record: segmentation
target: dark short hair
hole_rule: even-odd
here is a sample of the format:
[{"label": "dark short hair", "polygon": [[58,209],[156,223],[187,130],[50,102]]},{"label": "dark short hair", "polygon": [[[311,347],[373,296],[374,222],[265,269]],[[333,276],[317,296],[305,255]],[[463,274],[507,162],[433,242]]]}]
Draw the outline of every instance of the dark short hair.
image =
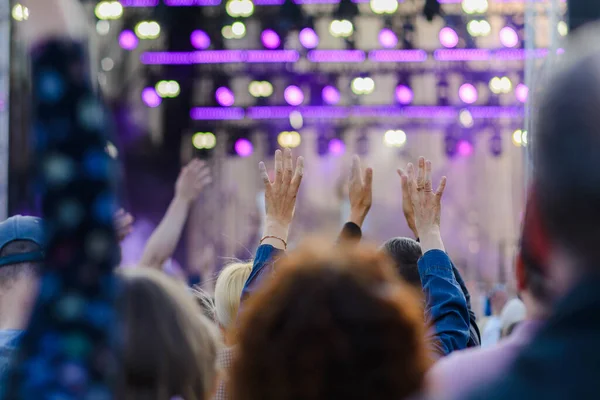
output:
[{"label": "dark short hair", "polygon": [[400,276],[408,283],[420,290],[422,289],[422,285],[418,269],[418,260],[422,255],[422,251],[419,243],[412,239],[404,237],[396,237],[385,242],[382,247],[392,259]]},{"label": "dark short hair", "polygon": [[[41,262],[23,262],[21,263],[11,264],[0,267],[0,287],[5,288],[10,285],[16,280],[23,276],[39,275]],[[37,252],[42,251],[41,246],[34,242],[29,240],[15,240],[5,245],[0,251],[0,257],[26,253]]]},{"label": "dark short hair", "polygon": [[[535,134],[533,138],[534,164],[534,184],[537,192],[541,217],[553,242],[565,249],[577,259],[576,263],[587,268],[598,268],[600,227],[600,115],[600,51],[590,44],[597,40],[597,29],[594,36],[588,35],[592,42],[582,43],[583,38],[575,34],[573,46],[567,48],[564,58],[559,64],[559,71],[544,85],[545,89],[539,99]],[[597,49],[586,55],[582,55],[584,46]]]}]

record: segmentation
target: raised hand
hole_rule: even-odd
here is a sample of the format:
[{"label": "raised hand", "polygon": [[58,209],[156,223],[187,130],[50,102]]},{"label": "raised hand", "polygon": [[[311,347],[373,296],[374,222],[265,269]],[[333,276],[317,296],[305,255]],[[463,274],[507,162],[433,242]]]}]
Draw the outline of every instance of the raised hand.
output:
[{"label": "raised hand", "polygon": [[440,234],[441,201],[446,184],[446,176],[442,177],[437,189],[433,192],[431,175],[432,167],[431,161],[425,159],[420,156],[418,164],[418,170],[416,173],[413,165],[409,163],[407,167],[407,185],[409,196],[414,212],[415,227],[422,244],[424,254],[430,248],[439,248],[443,250]]},{"label": "raised hand", "polygon": [[122,209],[120,209],[115,213],[114,217],[114,224],[117,235],[119,242],[123,241],[127,236],[131,233],[134,220],[133,216],[127,212]]},{"label": "raised hand", "polygon": [[264,236],[262,242],[275,245],[273,242],[283,242],[283,248],[287,247],[287,239],[289,226],[293,218],[298,191],[303,177],[304,161],[303,157],[298,157],[295,168],[293,164],[291,149],[285,149],[284,154],[278,149],[275,154],[275,177],[272,183],[269,177],[264,162],[260,162],[259,167],[265,190],[266,223]]},{"label": "raised hand", "polygon": [[402,169],[398,169],[397,172],[401,179],[402,195],[402,207],[404,216],[408,226],[411,230],[416,238],[418,238],[418,233],[415,224],[415,219],[414,210],[408,187],[408,176],[406,172]]},{"label": "raised hand", "polygon": [[351,173],[349,183],[350,217],[350,221],[361,227],[372,205],[372,189],[373,171],[371,167],[364,170],[364,175],[361,166],[361,162],[359,156],[355,155],[352,161]]},{"label": "raised hand", "polygon": [[212,179],[210,174],[210,170],[204,161],[195,159],[182,169],[176,183],[176,197],[189,202],[196,200],[204,188],[212,182]]}]

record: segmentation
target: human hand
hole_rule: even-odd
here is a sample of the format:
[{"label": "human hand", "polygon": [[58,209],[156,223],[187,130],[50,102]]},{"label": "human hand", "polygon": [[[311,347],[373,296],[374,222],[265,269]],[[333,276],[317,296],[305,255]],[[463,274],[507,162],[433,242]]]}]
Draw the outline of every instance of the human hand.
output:
[{"label": "human hand", "polygon": [[359,156],[355,155],[353,158],[349,183],[350,217],[350,221],[361,227],[372,205],[372,186],[373,172],[372,168],[367,168],[363,173]]},{"label": "human hand", "polygon": [[121,242],[131,233],[133,225],[134,219],[132,215],[120,208],[115,214],[113,218],[115,228],[118,240]]},{"label": "human hand", "polygon": [[291,149],[285,149],[283,155],[280,149],[275,152],[275,177],[273,182],[270,181],[264,162],[260,162],[259,167],[265,190],[266,223],[265,236],[275,236],[287,241],[288,229],[294,215],[296,199],[303,175],[304,163],[303,157],[298,157],[295,170],[293,163]]},{"label": "human hand", "polygon": [[415,223],[415,217],[414,210],[411,199],[408,187],[408,176],[406,172],[402,169],[398,169],[397,172],[401,179],[402,195],[402,207],[404,216],[408,226],[413,233],[415,238],[419,238]]},{"label": "human hand", "polygon": [[417,175],[415,173],[413,165],[409,163],[407,169],[407,185],[410,198],[414,210],[415,222],[415,226],[423,248],[423,253],[432,248],[441,248],[443,251],[443,244],[441,244],[440,229],[441,207],[441,200],[446,184],[446,176],[442,177],[439,185],[436,191],[433,191],[431,177],[432,165],[430,161],[420,156]]},{"label": "human hand", "polygon": [[182,169],[176,183],[175,197],[183,200],[187,202],[192,202],[198,197],[204,188],[212,182],[210,170],[204,161],[195,159]]}]

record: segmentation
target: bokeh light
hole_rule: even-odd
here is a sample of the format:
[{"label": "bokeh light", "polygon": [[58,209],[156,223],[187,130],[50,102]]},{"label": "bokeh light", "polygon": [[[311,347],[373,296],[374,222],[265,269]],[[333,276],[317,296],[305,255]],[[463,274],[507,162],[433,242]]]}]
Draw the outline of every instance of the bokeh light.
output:
[{"label": "bokeh light", "polygon": [[280,146],[286,148],[294,148],[299,146],[301,142],[301,138],[300,134],[296,131],[284,131],[280,132],[277,139]]},{"label": "bokeh light", "polygon": [[252,15],[254,11],[254,3],[250,0],[228,0],[225,7],[227,14],[233,17],[248,17]]},{"label": "bokeh light", "polygon": [[96,31],[99,35],[103,36],[108,34],[110,31],[110,23],[105,20],[101,20],[96,23]]},{"label": "bokeh light", "polygon": [[385,132],[383,140],[386,147],[396,147],[398,148],[404,146],[407,140],[406,133],[402,130],[389,130]]},{"label": "bokeh light", "polygon": [[398,0],[370,0],[370,7],[372,11],[376,14],[392,14],[397,11],[398,7]]},{"label": "bokeh light", "polygon": [[180,86],[178,82],[171,80],[170,81],[162,80],[157,83],[155,87],[156,91],[158,95],[164,98],[173,98],[177,97],[180,93]]},{"label": "bokeh light", "polygon": [[234,148],[237,154],[241,157],[248,157],[252,155],[253,151],[253,146],[249,139],[243,138],[237,139],[234,145]]},{"label": "bokeh light", "polygon": [[395,97],[399,104],[406,105],[412,103],[414,97],[414,93],[413,92],[408,86],[404,85],[398,85],[395,90]]},{"label": "bokeh light", "polygon": [[268,49],[275,49],[279,47],[281,43],[280,37],[279,36],[275,31],[270,29],[265,29],[261,34],[261,41],[264,47]]},{"label": "bokeh light", "polygon": [[273,87],[271,83],[267,81],[251,81],[248,88],[249,92],[252,96],[257,98],[261,97],[265,98],[271,96],[273,92]]},{"label": "bokeh light", "polygon": [[457,148],[457,152],[459,156],[466,157],[470,156],[473,152],[474,149],[472,143],[467,140],[462,140],[458,141]]},{"label": "bokeh light", "polygon": [[513,48],[517,46],[519,42],[519,38],[517,32],[511,27],[506,26],[500,30],[499,35],[500,41],[502,45],[508,48]]},{"label": "bokeh light", "polygon": [[471,20],[467,25],[467,30],[471,36],[476,37],[484,36],[488,36],[491,32],[491,26],[488,21],[484,20]]},{"label": "bokeh light", "polygon": [[446,48],[453,48],[457,46],[459,42],[459,37],[455,30],[449,27],[445,27],[440,30],[439,34],[439,38],[440,44]]},{"label": "bokeh light", "polygon": [[342,20],[333,20],[330,25],[329,30],[330,34],[335,37],[339,37],[346,38],[352,35],[354,28],[352,22],[343,18]]},{"label": "bokeh light", "polygon": [[299,87],[294,85],[290,85],[285,89],[284,94],[284,99],[289,105],[296,106],[301,105],[304,100],[304,95],[302,91]]},{"label": "bokeh light", "polygon": [[192,143],[195,148],[201,150],[206,150],[213,149],[216,145],[216,136],[211,132],[196,132],[192,137]]},{"label": "bokeh light", "polygon": [[515,91],[515,95],[518,101],[522,103],[526,103],[528,98],[529,90],[529,89],[525,84],[521,83],[516,86]]},{"label": "bokeh light", "polygon": [[568,32],[568,26],[566,22],[564,21],[559,21],[557,25],[557,29],[559,34],[564,37],[565,36],[567,36]]},{"label": "bokeh light", "polygon": [[123,14],[123,7],[119,1],[100,1],[95,8],[95,13],[96,17],[100,20],[114,20],[120,18]]},{"label": "bokeh light", "polygon": [[303,47],[309,49],[313,49],[317,47],[319,43],[319,38],[315,31],[311,28],[307,28],[302,29],[299,33],[299,40]]},{"label": "bokeh light", "polygon": [[155,21],[140,21],[135,27],[135,33],[139,39],[155,39],[160,36],[161,28],[159,24]]},{"label": "bokeh light", "polygon": [[329,153],[335,156],[338,156],[344,154],[346,148],[345,143],[340,139],[338,138],[334,138],[329,141],[328,148]]},{"label": "bokeh light", "polygon": [[120,33],[119,38],[119,44],[123,49],[128,50],[134,50],[138,45],[139,41],[138,37],[134,34],[134,32],[130,30],[125,30]]},{"label": "bokeh light", "polygon": [[474,124],[474,120],[470,111],[466,109],[464,109],[460,111],[459,116],[459,121],[462,126],[466,128],[472,128]]},{"label": "bokeh light", "polygon": [[289,117],[289,121],[290,125],[293,129],[298,130],[302,128],[304,123],[304,120],[302,115],[300,111],[296,110],[295,110],[290,113]]},{"label": "bokeh light", "polygon": [[487,0],[462,0],[462,8],[465,13],[470,14],[481,14],[485,13],[488,9],[489,5]]},{"label": "bokeh light", "polygon": [[218,104],[225,107],[229,107],[233,105],[235,101],[235,97],[234,94],[229,88],[225,87],[220,87],[216,89],[215,94],[215,98]]},{"label": "bokeh light", "polygon": [[338,104],[341,98],[341,96],[339,90],[333,86],[329,85],[325,86],[322,90],[322,98],[324,103],[330,105],[334,105]]},{"label": "bokeh light", "polygon": [[489,85],[490,90],[495,94],[504,94],[509,93],[512,89],[512,82],[509,77],[503,76],[505,77],[494,77],[490,80]]},{"label": "bokeh light", "polygon": [[18,3],[13,6],[11,16],[12,14],[12,18],[16,21],[24,21],[28,19],[29,17],[29,11],[28,7],[25,6]]},{"label": "bokeh light", "polygon": [[204,50],[208,48],[211,44],[211,40],[209,36],[205,31],[200,30],[196,30],[191,33],[190,38],[191,43],[193,47],[200,50]]},{"label": "bokeh light", "polygon": [[387,49],[394,48],[396,47],[398,43],[398,39],[396,35],[391,29],[387,28],[384,28],[379,32],[378,37],[379,42],[382,47]]},{"label": "bokeh light", "polygon": [[477,90],[474,85],[473,85],[469,83],[464,83],[459,89],[459,97],[464,103],[468,104],[472,104],[476,102],[478,98],[478,94]]},{"label": "bokeh light", "polygon": [[363,77],[358,77],[353,79],[351,85],[351,89],[354,93],[358,95],[362,95],[369,94],[373,92],[375,88],[375,83],[373,79],[369,77],[361,78]]},{"label": "bokeh light", "polygon": [[142,90],[141,96],[143,101],[148,107],[153,108],[157,107],[162,103],[162,99],[157,93],[155,89],[156,88],[148,87]]},{"label": "bokeh light", "polygon": [[527,131],[525,130],[518,129],[513,132],[512,137],[512,141],[514,145],[518,147],[525,146],[527,145]]}]

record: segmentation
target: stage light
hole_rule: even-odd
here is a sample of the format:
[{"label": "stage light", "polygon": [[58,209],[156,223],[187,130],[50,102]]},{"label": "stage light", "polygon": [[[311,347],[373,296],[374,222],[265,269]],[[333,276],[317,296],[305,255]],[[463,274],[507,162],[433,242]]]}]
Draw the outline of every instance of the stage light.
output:
[{"label": "stage light", "polygon": [[143,88],[141,96],[143,101],[147,106],[151,108],[155,108],[159,106],[162,102],[162,98],[158,95],[155,89],[156,88],[148,87],[144,89]]},{"label": "stage light", "polygon": [[178,82],[172,80],[168,81],[163,80],[158,82],[155,87],[157,93],[160,97],[167,98],[173,98],[177,97],[180,93],[180,86]]},{"label": "stage light", "polygon": [[346,38],[352,35],[354,28],[352,22],[346,19],[341,20],[333,20],[330,25],[329,30],[332,36],[337,37],[341,37]]},{"label": "stage light", "polygon": [[12,18],[16,21],[24,21],[28,19],[29,17],[29,8],[18,3],[13,6],[12,11]]},{"label": "stage light", "polygon": [[120,33],[119,38],[119,44],[123,49],[128,50],[134,50],[137,46],[139,42],[139,38],[135,35],[133,31],[129,30],[125,30]]},{"label": "stage light", "polygon": [[292,106],[297,106],[301,104],[304,100],[304,95],[302,91],[299,87],[294,85],[290,85],[285,89],[284,94],[284,98],[287,103]]},{"label": "stage light", "polygon": [[375,84],[372,78],[368,77],[363,78],[361,77],[357,77],[352,80],[351,85],[352,92],[358,95],[362,95],[369,94],[373,92],[375,87]]},{"label": "stage light", "polygon": [[515,94],[518,101],[522,103],[526,103],[528,98],[529,88],[524,84],[521,83],[516,86],[515,90]]},{"label": "stage light", "polygon": [[525,130],[518,129],[513,132],[512,137],[512,141],[514,145],[518,147],[525,146],[527,145],[527,131]]},{"label": "stage light", "polygon": [[252,81],[249,85],[249,93],[254,97],[261,97],[265,98],[271,96],[273,92],[273,88],[271,83],[267,81]]},{"label": "stage light", "polygon": [[240,138],[235,142],[234,147],[236,153],[241,157],[248,157],[252,155],[253,151],[253,146],[249,139],[244,138]]},{"label": "stage light", "polygon": [[502,45],[509,48],[513,48],[517,46],[519,42],[519,38],[517,32],[511,27],[506,26],[500,30],[499,37]]},{"label": "stage light", "polygon": [[105,148],[106,153],[112,158],[115,159],[117,159],[119,154],[117,147],[110,141],[107,141]]},{"label": "stage light", "polygon": [[471,155],[472,154],[474,149],[472,143],[467,140],[463,140],[458,141],[457,147],[457,151],[459,155],[463,157],[467,157]]},{"label": "stage light", "polygon": [[328,148],[329,153],[335,156],[339,156],[345,153],[346,148],[345,144],[341,139],[337,138],[334,138],[329,141]]},{"label": "stage light", "polygon": [[101,66],[103,70],[107,72],[111,71],[114,67],[114,63],[113,59],[107,57],[101,60]]},{"label": "stage light", "polygon": [[440,30],[439,35],[439,40],[442,46],[446,48],[453,48],[457,46],[459,41],[459,37],[455,30],[449,27],[445,27]]},{"label": "stage light", "polygon": [[471,20],[467,25],[467,30],[471,36],[475,37],[482,36],[488,36],[491,32],[491,27],[488,21],[484,20]]},{"label": "stage light", "polygon": [[413,101],[414,95],[413,91],[407,86],[405,85],[398,85],[395,90],[395,97],[399,104],[403,105],[407,105],[411,103]]},{"label": "stage light", "polygon": [[261,41],[263,45],[266,49],[275,49],[279,47],[281,43],[280,37],[279,36],[275,31],[270,29],[265,29],[261,34]]},{"label": "stage light", "polygon": [[157,22],[153,21],[143,21],[138,23],[135,27],[135,32],[138,38],[143,39],[155,39],[159,37],[161,30],[160,26]]},{"label": "stage light", "polygon": [[557,29],[559,34],[564,37],[565,36],[568,34],[568,27],[565,21],[559,21],[557,25]]},{"label": "stage light", "polygon": [[478,98],[478,94],[477,90],[474,85],[473,85],[469,83],[464,83],[459,89],[459,97],[464,103],[468,104],[472,104],[476,102]]},{"label": "stage light", "polygon": [[472,115],[470,111],[466,109],[464,109],[460,111],[459,116],[459,121],[462,126],[466,128],[470,128],[474,126],[474,121]]},{"label": "stage light", "polygon": [[392,14],[397,11],[398,7],[398,0],[370,0],[370,6],[372,10],[375,14]]},{"label": "stage light", "polygon": [[299,111],[295,110],[297,111],[292,111],[289,116],[289,120],[291,127],[297,130],[301,129],[303,126],[303,117],[302,115]]},{"label": "stage light", "polygon": [[303,47],[307,49],[313,49],[317,47],[319,43],[319,38],[315,31],[311,28],[307,28],[302,29],[299,33],[299,40]]},{"label": "stage light", "polygon": [[227,14],[234,18],[239,17],[248,17],[252,15],[254,11],[254,3],[250,0],[228,0],[226,4],[226,10]]},{"label": "stage light", "polygon": [[499,94],[503,93],[504,94],[509,93],[512,89],[512,82],[508,77],[504,76],[505,77],[495,77],[490,80],[489,85],[490,90],[495,94]]},{"label": "stage light", "polygon": [[103,36],[108,34],[110,30],[110,24],[109,22],[104,20],[101,20],[96,23],[96,30],[99,35]]},{"label": "stage light", "polygon": [[195,148],[201,150],[206,150],[213,149],[216,145],[216,136],[211,132],[196,132],[192,137],[192,143]]},{"label": "stage light", "polygon": [[333,105],[338,104],[341,98],[341,96],[339,90],[333,86],[329,85],[325,86],[322,90],[322,98],[324,103],[329,105]]},{"label": "stage light", "polygon": [[395,147],[399,148],[404,146],[407,140],[407,137],[405,132],[401,130],[389,130],[385,132],[383,140],[386,147]]},{"label": "stage light", "polygon": [[191,33],[190,37],[190,41],[193,47],[200,50],[205,50],[211,45],[211,41],[209,35],[204,31],[200,30],[196,30]]},{"label": "stage light", "polygon": [[246,33],[246,29],[245,24],[239,21],[232,23],[231,28],[232,33],[234,36],[234,38],[240,38],[244,37]]},{"label": "stage light", "polygon": [[225,107],[229,107],[233,105],[235,101],[235,97],[234,94],[229,88],[225,87],[219,87],[215,92],[215,98],[218,104]]},{"label": "stage light", "polygon": [[96,17],[100,20],[114,20],[120,18],[123,14],[123,7],[119,1],[100,1],[95,8],[95,13]]},{"label": "stage light", "polygon": [[388,28],[383,28],[379,33],[378,38],[379,42],[382,47],[388,49],[397,47],[398,39],[396,35],[392,30]]},{"label": "stage light", "polygon": [[301,142],[301,138],[300,134],[296,131],[284,131],[279,134],[277,139],[278,143],[281,147],[288,148],[294,148],[299,146]]},{"label": "stage light", "polygon": [[488,9],[488,0],[463,0],[462,5],[463,11],[468,14],[481,14],[485,13]]}]

